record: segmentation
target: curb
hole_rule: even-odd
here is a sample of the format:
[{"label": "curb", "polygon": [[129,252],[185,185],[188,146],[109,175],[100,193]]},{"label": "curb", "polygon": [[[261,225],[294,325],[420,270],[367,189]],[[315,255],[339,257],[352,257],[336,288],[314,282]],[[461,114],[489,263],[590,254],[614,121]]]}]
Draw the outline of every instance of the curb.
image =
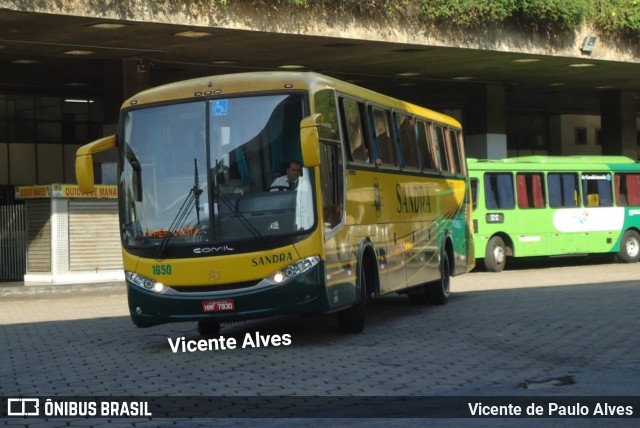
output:
[{"label": "curb", "polygon": [[22,282],[4,284],[0,284],[0,298],[5,297],[15,297],[39,295],[47,295],[70,294],[90,292],[101,292],[118,291],[124,293],[126,292],[126,283],[123,281],[118,281],[114,282],[84,283],[57,284],[26,285]]}]

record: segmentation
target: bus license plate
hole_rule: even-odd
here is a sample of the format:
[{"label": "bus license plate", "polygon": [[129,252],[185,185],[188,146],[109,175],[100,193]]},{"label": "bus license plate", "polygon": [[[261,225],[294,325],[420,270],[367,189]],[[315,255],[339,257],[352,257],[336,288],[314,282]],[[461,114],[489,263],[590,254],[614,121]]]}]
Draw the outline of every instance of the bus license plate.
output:
[{"label": "bus license plate", "polygon": [[235,310],[235,305],[233,299],[223,299],[219,300],[202,301],[202,308],[203,312],[216,312],[231,311]]}]

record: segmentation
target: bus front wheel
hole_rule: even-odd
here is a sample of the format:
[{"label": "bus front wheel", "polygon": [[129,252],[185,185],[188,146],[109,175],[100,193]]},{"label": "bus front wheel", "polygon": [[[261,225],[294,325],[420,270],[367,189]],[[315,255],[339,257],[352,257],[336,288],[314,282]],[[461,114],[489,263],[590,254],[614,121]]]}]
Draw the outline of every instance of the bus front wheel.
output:
[{"label": "bus front wheel", "polygon": [[484,263],[487,271],[494,272],[500,272],[504,269],[506,262],[506,247],[503,239],[498,236],[494,236],[489,241],[486,248]]},{"label": "bus front wheel", "polygon": [[621,259],[625,262],[630,263],[634,263],[640,261],[640,235],[636,231],[632,230],[627,230],[624,234],[621,241],[619,255]]}]

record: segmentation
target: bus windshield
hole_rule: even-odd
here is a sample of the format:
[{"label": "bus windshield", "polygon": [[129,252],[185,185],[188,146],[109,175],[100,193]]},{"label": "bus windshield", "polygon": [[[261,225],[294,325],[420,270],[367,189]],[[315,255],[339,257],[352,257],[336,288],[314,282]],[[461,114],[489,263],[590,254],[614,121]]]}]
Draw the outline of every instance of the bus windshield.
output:
[{"label": "bus windshield", "polygon": [[[275,179],[283,175],[291,161],[301,162],[300,122],[304,115],[304,96],[295,93],[271,94],[267,95],[204,100],[134,109],[125,112],[123,119],[122,169],[120,182],[123,212],[123,240],[125,245],[137,247],[158,247],[159,258],[169,246],[202,245],[213,248],[239,241],[257,241],[261,248],[269,248],[272,238],[296,234],[310,230],[315,224],[311,172],[302,167],[297,183],[290,190],[271,186]],[[271,245],[283,245],[281,241]]]}]

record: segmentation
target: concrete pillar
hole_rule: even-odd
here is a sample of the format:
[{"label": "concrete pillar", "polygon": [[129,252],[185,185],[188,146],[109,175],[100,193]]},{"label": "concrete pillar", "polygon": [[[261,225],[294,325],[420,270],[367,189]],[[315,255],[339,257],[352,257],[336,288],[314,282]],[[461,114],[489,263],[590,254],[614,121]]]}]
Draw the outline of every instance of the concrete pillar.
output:
[{"label": "concrete pillar", "polygon": [[562,115],[554,115],[549,117],[549,134],[550,138],[549,145],[549,155],[563,155],[562,136]]},{"label": "concrete pillar", "polygon": [[127,99],[141,91],[147,89],[151,86],[150,79],[150,65],[148,61],[144,60],[127,60],[120,62],[105,62],[103,69],[104,76],[103,80],[104,124],[117,124],[119,117],[119,112],[123,102]]},{"label": "concrete pillar", "polygon": [[503,86],[496,84],[473,85],[467,92],[468,101],[463,120],[465,139],[465,150],[468,157],[495,159],[507,158],[507,144],[505,120],[505,91]]},{"label": "concrete pillar", "polygon": [[50,228],[51,238],[51,268],[52,282],[56,283],[56,276],[61,275],[68,274],[70,265],[69,238],[68,205],[70,200],[59,198],[51,198]]},{"label": "concrete pillar", "polygon": [[637,130],[635,104],[634,94],[622,91],[609,91],[602,94],[601,99],[601,129],[602,151],[602,155],[623,155],[631,157],[633,159],[638,159]]},{"label": "concrete pillar", "polygon": [[106,124],[117,124],[119,116],[119,111],[124,99],[124,82],[123,63],[120,61],[115,61],[111,62],[105,62],[103,68],[103,122]]},{"label": "concrete pillar", "polygon": [[150,87],[150,65],[148,61],[144,60],[124,60],[124,99],[127,99],[137,93]]},{"label": "concrete pillar", "polygon": [[[149,65],[147,61],[129,60],[121,61],[105,62],[103,69],[103,131],[101,135],[105,136],[117,133],[120,109],[124,100],[149,87]],[[96,184],[114,184],[114,174],[110,171],[115,171],[117,159],[117,153],[114,149],[96,154],[93,158],[94,177]]]}]

